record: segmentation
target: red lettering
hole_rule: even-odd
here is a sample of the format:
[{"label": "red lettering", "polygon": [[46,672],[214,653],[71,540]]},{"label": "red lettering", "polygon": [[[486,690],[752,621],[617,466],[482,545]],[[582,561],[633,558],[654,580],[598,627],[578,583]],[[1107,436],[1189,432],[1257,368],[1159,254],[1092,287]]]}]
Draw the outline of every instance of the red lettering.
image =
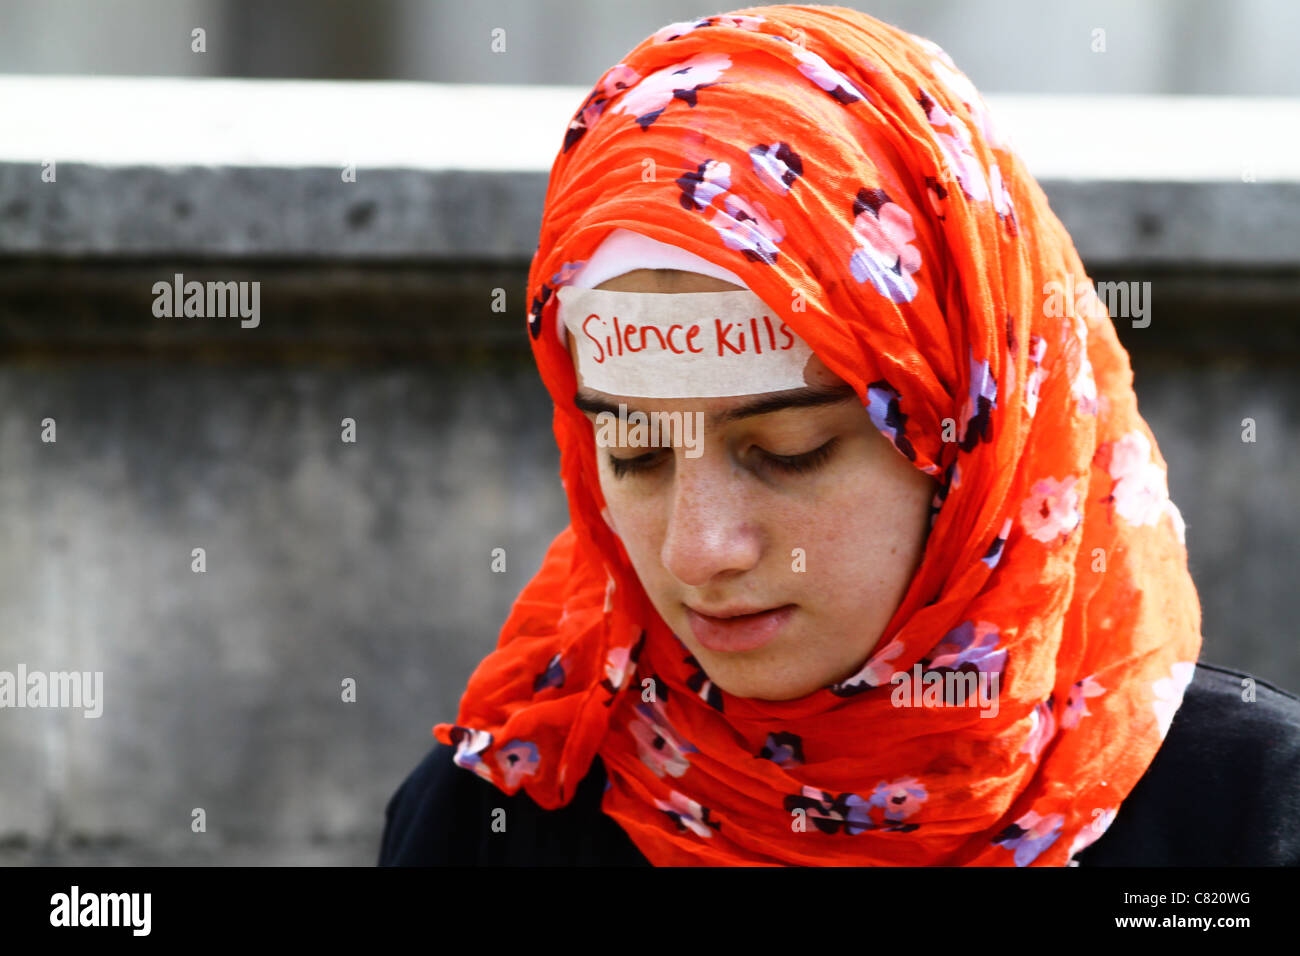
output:
[{"label": "red lettering", "polygon": [[721,320],[715,319],[715,335],[717,343],[718,356],[724,355],[723,348],[724,344],[730,350],[732,354],[742,354],[744,351],[744,335],[741,331],[738,336],[739,347],[735,346],[731,342],[727,340],[727,333],[731,330],[733,323],[727,323],[725,331],[722,325]]},{"label": "red lettering", "polygon": [[781,350],[787,350],[793,346],[795,340],[787,324],[783,321],[781,324],[780,329],[787,340],[786,344],[781,346]]},{"label": "red lettering", "polygon": [[588,331],[588,325],[593,319],[600,320],[599,314],[592,313],[584,319],[582,326],[583,333],[595,344],[597,354],[594,361],[599,364],[604,362],[604,351],[599,340]]},{"label": "red lettering", "polygon": [[701,353],[705,350],[702,348],[695,348],[692,343],[696,336],[700,333],[701,329],[698,324],[693,324],[687,334],[686,340],[688,350],[693,353]]},{"label": "red lettering", "polygon": [[763,318],[769,338],[770,347],[772,350],[776,350],[776,345],[773,327],[770,318],[765,314]]},{"label": "red lettering", "polygon": [[756,318],[751,317],[750,321],[751,329],[753,333],[753,340],[757,354],[761,355],[761,344],[759,338]]},{"label": "red lettering", "polygon": [[640,330],[641,336],[641,348],[643,351],[646,347],[646,332],[653,332],[659,341],[659,346],[662,351],[666,347],[662,331],[657,326],[642,326]]},{"label": "red lettering", "polygon": [[[626,341],[626,346],[628,351],[634,353],[641,350],[632,347],[632,336],[636,330],[635,324],[629,324],[623,328],[623,337]],[[644,348],[644,340],[641,347]]]},{"label": "red lettering", "polygon": [[672,336],[674,331],[678,331],[682,330],[682,326],[678,324],[674,324],[669,329],[667,333],[667,342],[668,348],[676,354],[683,354],[683,350],[673,345]]}]

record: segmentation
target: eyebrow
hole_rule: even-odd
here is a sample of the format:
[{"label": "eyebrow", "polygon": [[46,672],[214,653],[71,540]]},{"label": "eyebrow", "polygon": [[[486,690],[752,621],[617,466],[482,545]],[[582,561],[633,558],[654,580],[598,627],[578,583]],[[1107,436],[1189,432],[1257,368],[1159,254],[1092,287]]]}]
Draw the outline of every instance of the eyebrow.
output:
[{"label": "eyebrow", "polygon": [[[851,384],[830,387],[807,387],[770,394],[711,416],[710,420],[715,424],[723,424],[787,409],[813,407],[840,403],[857,395]],[[618,405],[580,389],[574,395],[574,404],[580,411],[596,413],[607,412],[616,415],[620,412]],[[629,412],[638,411],[624,402]]]}]

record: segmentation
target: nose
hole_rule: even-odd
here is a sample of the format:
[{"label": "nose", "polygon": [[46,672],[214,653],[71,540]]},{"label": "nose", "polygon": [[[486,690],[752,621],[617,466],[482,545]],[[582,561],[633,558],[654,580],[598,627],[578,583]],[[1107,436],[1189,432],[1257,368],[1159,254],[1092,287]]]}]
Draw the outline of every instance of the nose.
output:
[{"label": "nose", "polygon": [[762,550],[761,529],[757,507],[742,485],[737,468],[726,453],[718,449],[711,449],[699,458],[688,459],[679,453],[674,465],[671,506],[661,552],[661,561],[665,569],[687,586],[701,587],[722,576],[744,572],[757,566]]}]

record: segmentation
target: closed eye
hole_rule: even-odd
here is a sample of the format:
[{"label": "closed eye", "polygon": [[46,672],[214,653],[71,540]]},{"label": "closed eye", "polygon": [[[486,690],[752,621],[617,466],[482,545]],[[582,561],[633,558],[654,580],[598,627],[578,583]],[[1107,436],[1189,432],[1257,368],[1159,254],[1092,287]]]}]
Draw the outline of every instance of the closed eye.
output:
[{"label": "closed eye", "polygon": [[[797,455],[776,455],[755,446],[754,451],[758,454],[761,465],[789,474],[801,474],[813,471],[825,464],[834,450],[839,437],[834,437],[817,448]],[[608,458],[613,473],[616,478],[650,472],[661,466],[666,449],[660,448],[636,457],[622,459],[609,453]]]}]

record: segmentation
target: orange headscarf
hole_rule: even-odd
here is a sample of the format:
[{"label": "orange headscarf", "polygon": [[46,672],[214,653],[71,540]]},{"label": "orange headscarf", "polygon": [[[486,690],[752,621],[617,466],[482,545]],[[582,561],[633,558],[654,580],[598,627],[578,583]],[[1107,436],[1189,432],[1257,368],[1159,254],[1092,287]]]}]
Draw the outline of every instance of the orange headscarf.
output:
[{"label": "orange headscarf", "polygon": [[[1102,833],[1159,748],[1200,653],[1200,605],[1187,569],[1182,520],[1168,496],[1165,463],[1136,405],[1129,361],[1064,229],[970,83],[936,44],[847,8],[791,5],[752,8],[662,28],[607,71],[572,119],[553,167],[529,283],[531,347],[551,397],[572,524],[555,540],[464,693],[456,723],[433,728],[462,766],[549,809],[567,803],[598,753],[610,777],[602,805],[653,864],[1064,865]],[[737,698],[716,687],[652,607],[602,509],[592,424],[574,407],[575,369],[556,329],[556,291],[619,226],[690,251],[737,274],[858,394],[875,425],[912,464],[939,481],[924,558],[874,652],[855,677],[793,701]],[[890,674],[923,670],[999,673],[1000,706],[995,719],[967,707],[895,707]]]}]

